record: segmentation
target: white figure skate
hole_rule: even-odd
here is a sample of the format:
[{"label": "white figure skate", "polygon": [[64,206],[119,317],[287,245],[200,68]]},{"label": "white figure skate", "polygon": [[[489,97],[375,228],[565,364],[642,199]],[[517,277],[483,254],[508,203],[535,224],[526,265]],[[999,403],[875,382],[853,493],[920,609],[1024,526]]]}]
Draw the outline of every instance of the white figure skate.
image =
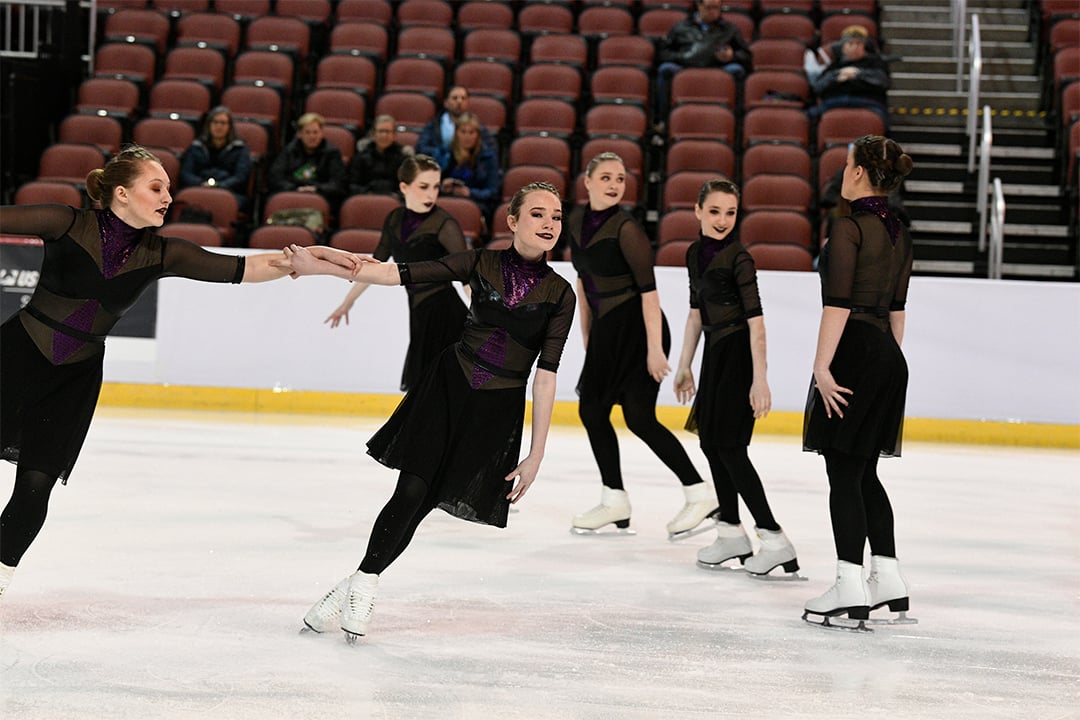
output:
[{"label": "white figure skate", "polygon": [[8,566],[4,564],[0,563],[0,598],[1,600],[6,589],[10,584],[12,580],[15,571],[15,567]]},{"label": "white figure skate", "polygon": [[733,524],[722,522],[716,522],[717,539],[711,545],[700,549],[697,554],[697,565],[705,569],[721,571],[736,570],[740,568],[723,565],[729,560],[738,559],[740,565],[753,555],[752,545],[741,524]]},{"label": "white figure skate", "polygon": [[351,575],[342,580],[310,608],[303,620],[305,627],[301,632],[312,631],[318,633],[324,632],[340,625],[339,619],[346,599]]},{"label": "white figure skate", "polygon": [[[602,491],[601,504],[583,513],[573,516],[571,532],[575,534],[586,535],[635,535],[635,531],[629,528],[631,511],[631,506],[626,491],[613,489],[603,486]],[[609,525],[614,525],[614,529],[605,527]]]},{"label": "white figure skate", "polygon": [[806,602],[802,619],[811,624],[830,629],[863,632],[873,632],[865,625],[869,612],[869,601],[865,582],[862,575],[863,566],[844,561],[838,561],[836,582],[830,589],[820,596]]},{"label": "white figure skate", "polygon": [[890,618],[869,618],[868,625],[894,625],[917,624],[919,620],[906,616],[909,606],[908,587],[902,575],[896,558],[875,555],[871,557],[871,570],[867,580],[867,588],[871,612],[885,606],[897,615]]},{"label": "white figure skate", "polygon": [[[745,569],[753,578],[765,580],[788,581],[804,581],[808,579],[798,574],[799,567],[795,549],[782,530],[772,531],[754,527],[760,542],[760,547],[757,553],[745,561],[744,565]],[[770,575],[771,571],[778,567],[782,567],[785,575]]]},{"label": "white figure skate", "polygon": [[703,533],[715,526],[715,513],[719,510],[714,488],[703,482],[683,487],[686,499],[686,503],[673,520],[667,524],[668,539],[673,542]]},{"label": "white figure skate", "polygon": [[358,571],[350,577],[347,595],[341,614],[341,628],[344,632],[348,643],[353,645],[358,638],[365,635],[373,614],[373,607],[379,576],[374,574],[367,574]]}]

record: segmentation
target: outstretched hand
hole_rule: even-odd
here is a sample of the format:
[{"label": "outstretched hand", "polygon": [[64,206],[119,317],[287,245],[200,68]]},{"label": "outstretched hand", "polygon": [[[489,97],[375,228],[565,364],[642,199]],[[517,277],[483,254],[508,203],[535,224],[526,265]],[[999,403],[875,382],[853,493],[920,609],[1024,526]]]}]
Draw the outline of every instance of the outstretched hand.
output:
[{"label": "outstretched hand", "polygon": [[678,400],[682,405],[692,399],[696,392],[696,388],[693,373],[689,368],[682,368],[676,372],[674,383],[674,389]]},{"label": "outstretched hand", "polygon": [[525,494],[534,481],[538,472],[540,464],[540,458],[534,459],[532,455],[529,455],[509,474],[505,478],[506,482],[510,482],[517,478],[517,482],[506,497],[513,503],[517,503]]}]

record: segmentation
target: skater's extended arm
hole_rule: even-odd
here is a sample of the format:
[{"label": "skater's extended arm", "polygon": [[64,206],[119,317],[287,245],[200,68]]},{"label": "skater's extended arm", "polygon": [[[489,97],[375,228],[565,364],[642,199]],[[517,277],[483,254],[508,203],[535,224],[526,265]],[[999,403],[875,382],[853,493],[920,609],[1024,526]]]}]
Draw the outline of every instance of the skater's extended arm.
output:
[{"label": "skater's extended arm", "polygon": [[552,416],[556,386],[556,373],[538,368],[533,381],[532,396],[533,409],[532,414],[530,450],[529,454],[506,478],[507,482],[517,478],[517,482],[507,496],[514,503],[518,502],[525,494],[534,481],[544,454]]},{"label": "skater's extended arm", "polygon": [[345,298],[342,302],[324,321],[324,323],[330,323],[331,328],[336,328],[340,323],[343,318],[346,325],[349,324],[349,312],[355,302],[359,297],[371,284],[364,282],[356,282],[350,288]]},{"label": "skater's extended arm", "polygon": [[691,366],[698,344],[702,330],[702,325],[700,309],[692,307],[688,312],[680,357],[676,371],[674,383],[676,396],[680,403],[685,403],[692,399],[696,391],[694,378]]},{"label": "skater's extended arm", "polygon": [[834,411],[838,416],[843,417],[842,407],[848,404],[847,400],[843,397],[843,393],[852,394],[850,389],[839,386],[833,377],[830,367],[839,341],[850,314],[850,309],[833,306],[824,306],[822,314],[813,369],[815,384],[825,403],[827,417],[831,418]]},{"label": "skater's extended arm", "polygon": [[756,316],[748,319],[753,369],[753,378],[750,390],[749,399],[756,420],[766,417],[771,409],[771,394],[767,380],[767,362],[766,337],[764,321],[762,316]]},{"label": "skater's extended arm", "polygon": [[291,245],[283,249],[284,261],[270,260],[273,267],[286,267],[293,277],[299,277],[305,275],[327,275],[378,285],[398,285],[402,282],[397,264],[377,262],[368,256],[355,254],[320,246],[306,247]]},{"label": "skater's extended arm", "polygon": [[650,375],[658,384],[671,370],[663,349],[662,334],[662,314],[657,291],[655,289],[641,294],[643,318],[645,325],[647,341],[647,368]]},{"label": "skater's extended arm", "polygon": [[588,349],[589,337],[591,328],[592,314],[585,291],[583,283],[579,276],[577,280],[577,295],[579,311],[579,317],[584,347]]}]

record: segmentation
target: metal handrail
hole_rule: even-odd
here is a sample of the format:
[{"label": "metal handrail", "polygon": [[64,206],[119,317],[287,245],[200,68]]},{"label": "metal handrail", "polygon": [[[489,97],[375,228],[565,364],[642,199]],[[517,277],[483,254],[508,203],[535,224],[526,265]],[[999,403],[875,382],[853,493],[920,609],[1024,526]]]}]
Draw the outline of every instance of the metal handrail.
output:
[{"label": "metal handrail", "polygon": [[988,267],[988,277],[992,279],[1000,279],[1002,274],[1003,258],[1004,226],[1006,208],[1001,178],[993,178],[993,198],[990,216],[990,229]]},{"label": "metal handrail", "polygon": [[955,0],[951,5],[952,14],[950,19],[953,26],[953,53],[957,60],[956,81],[956,93],[963,93],[963,85],[965,50],[966,10],[967,0]]},{"label": "metal handrail", "polygon": [[[0,0],[0,14],[3,18],[3,35],[0,39],[0,57],[11,59],[37,59],[41,57],[43,49],[54,44],[53,27],[46,13],[68,12],[69,0]],[[88,11],[86,39],[88,50],[81,58],[88,63],[88,70],[92,73],[92,60],[97,29],[97,0],[79,0],[75,3],[80,8]]]},{"label": "metal handrail", "polygon": [[970,47],[970,57],[971,61],[969,76],[968,102],[967,132],[969,139],[969,145],[968,174],[975,171],[976,122],[977,110],[979,106],[979,97],[982,69],[982,56],[979,18],[978,14],[972,14],[971,19],[972,29]]},{"label": "metal handrail", "polygon": [[982,135],[979,156],[979,167],[977,187],[977,208],[978,222],[977,231],[979,242],[978,248],[980,252],[986,251],[987,227],[987,199],[989,191],[989,178],[993,137],[990,108],[987,104],[983,109]]}]

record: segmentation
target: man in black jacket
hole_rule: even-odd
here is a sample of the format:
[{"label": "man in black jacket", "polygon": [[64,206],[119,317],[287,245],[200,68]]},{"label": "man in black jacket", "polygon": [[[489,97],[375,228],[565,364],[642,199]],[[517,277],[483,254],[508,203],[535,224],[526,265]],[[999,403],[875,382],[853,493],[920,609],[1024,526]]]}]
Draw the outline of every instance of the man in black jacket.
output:
[{"label": "man in black jacket", "polygon": [[678,71],[688,67],[721,67],[740,81],[751,69],[751,54],[749,46],[737,26],[722,19],[722,0],[696,0],[696,13],[690,17],[676,24],[661,43],[659,49],[654,111],[654,123],[665,123],[669,108],[671,80]]},{"label": "man in black jacket", "polygon": [[841,40],[839,53],[835,58],[811,84],[820,104],[808,110],[811,117],[820,117],[826,110],[837,107],[868,108],[878,114],[883,120],[887,132],[889,125],[887,91],[891,82],[887,63],[878,53],[875,46],[867,44],[867,32],[862,26],[850,26],[844,30]]}]

